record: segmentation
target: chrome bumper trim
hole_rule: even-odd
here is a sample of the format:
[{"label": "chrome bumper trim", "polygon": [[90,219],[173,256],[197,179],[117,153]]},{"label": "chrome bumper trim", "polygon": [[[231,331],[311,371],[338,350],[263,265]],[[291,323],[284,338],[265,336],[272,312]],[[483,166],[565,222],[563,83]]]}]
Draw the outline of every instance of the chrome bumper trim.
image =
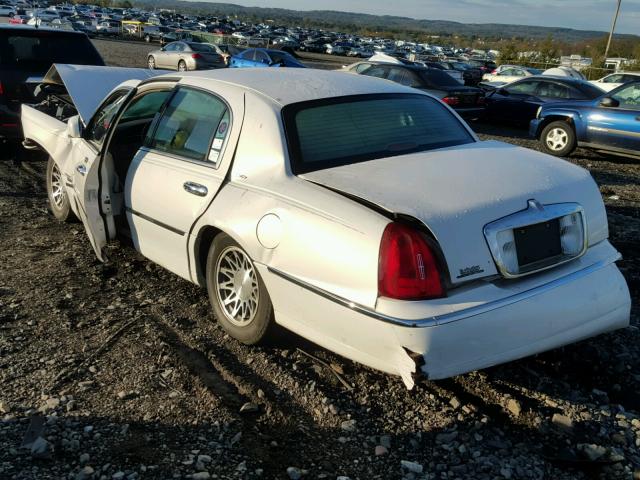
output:
[{"label": "chrome bumper trim", "polygon": [[405,319],[389,316],[367,307],[348,300],[274,268],[267,266],[269,272],[299,286],[315,293],[327,299],[367,316],[396,326],[412,328],[421,328],[434,327],[462,320],[479,315],[520,302],[562,286],[593,273],[621,259],[621,255],[618,253],[613,257],[608,258],[549,282],[519,293],[481,305],[467,308],[454,312],[421,319]]}]

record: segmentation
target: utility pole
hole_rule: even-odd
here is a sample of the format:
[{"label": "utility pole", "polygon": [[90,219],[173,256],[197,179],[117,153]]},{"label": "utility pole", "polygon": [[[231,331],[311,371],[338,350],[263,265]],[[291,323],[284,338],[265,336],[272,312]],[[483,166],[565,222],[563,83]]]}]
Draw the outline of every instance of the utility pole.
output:
[{"label": "utility pole", "polygon": [[618,15],[620,10],[621,2],[623,0],[617,0],[617,6],[616,10],[611,27],[610,33],[609,35],[607,44],[604,57],[605,62],[609,52],[610,46],[614,32],[617,21]]}]

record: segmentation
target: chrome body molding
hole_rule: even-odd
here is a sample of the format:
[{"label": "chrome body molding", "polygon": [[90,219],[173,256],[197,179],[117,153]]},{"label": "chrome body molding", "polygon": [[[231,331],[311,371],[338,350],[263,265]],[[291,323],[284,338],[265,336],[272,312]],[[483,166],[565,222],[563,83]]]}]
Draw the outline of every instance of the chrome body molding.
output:
[{"label": "chrome body molding", "polygon": [[434,327],[462,320],[479,315],[520,302],[562,286],[589,275],[621,259],[621,255],[617,252],[615,257],[600,260],[586,267],[546,283],[510,296],[481,305],[462,309],[455,312],[419,319],[404,319],[386,315],[368,307],[361,305],[317,287],[277,269],[267,266],[268,271],[296,285],[359,313],[375,319],[401,327],[414,328],[425,328]]}]

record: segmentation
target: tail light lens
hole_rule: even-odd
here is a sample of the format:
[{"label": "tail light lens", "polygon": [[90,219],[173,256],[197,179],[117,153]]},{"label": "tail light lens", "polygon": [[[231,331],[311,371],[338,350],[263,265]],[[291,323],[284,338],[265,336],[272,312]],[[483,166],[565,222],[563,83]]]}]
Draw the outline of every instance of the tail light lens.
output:
[{"label": "tail light lens", "polygon": [[498,73],[497,69],[495,69],[491,71],[491,74],[496,75]]},{"label": "tail light lens", "polygon": [[4,88],[2,84],[2,82],[0,82],[0,96],[4,95],[5,91],[4,93]]},{"label": "tail light lens", "polygon": [[203,58],[201,54],[197,53],[195,53],[190,56],[194,59],[201,59]]},{"label": "tail light lens", "polygon": [[459,104],[459,99],[456,97],[452,97],[449,96],[442,98],[442,101],[447,104],[451,106],[454,106]]},{"label": "tail light lens", "polygon": [[422,233],[410,227],[397,223],[390,223],[386,228],[383,234],[380,249],[378,279],[378,292],[380,296],[405,300],[422,300],[443,297],[445,292],[441,282],[439,270],[433,253]]}]

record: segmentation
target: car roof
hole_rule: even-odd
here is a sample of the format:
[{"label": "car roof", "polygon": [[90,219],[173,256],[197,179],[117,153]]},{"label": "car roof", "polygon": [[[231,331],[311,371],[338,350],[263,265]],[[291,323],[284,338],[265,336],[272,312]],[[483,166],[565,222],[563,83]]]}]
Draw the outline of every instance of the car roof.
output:
[{"label": "car roof", "polygon": [[[195,80],[202,88],[212,88],[218,82],[232,85],[256,92],[283,106],[285,105],[324,98],[370,94],[405,93],[415,94],[419,92],[415,89],[402,86],[396,83],[376,78],[349,74],[338,71],[311,69],[286,69],[232,68],[229,69],[202,70],[182,73],[181,77]],[[176,74],[170,74],[166,76],[175,78]]]}]

